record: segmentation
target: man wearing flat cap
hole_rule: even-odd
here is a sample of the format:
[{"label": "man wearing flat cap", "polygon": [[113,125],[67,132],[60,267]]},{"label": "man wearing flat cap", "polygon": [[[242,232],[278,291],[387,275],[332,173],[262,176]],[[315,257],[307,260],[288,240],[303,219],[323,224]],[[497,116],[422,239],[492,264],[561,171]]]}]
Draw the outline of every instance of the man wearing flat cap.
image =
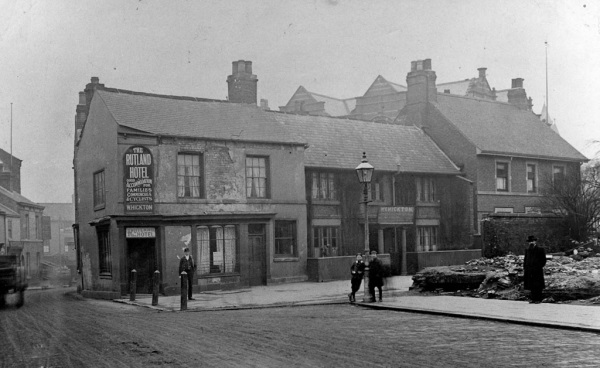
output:
[{"label": "man wearing flat cap", "polygon": [[531,291],[531,303],[540,304],[542,300],[542,291],[545,287],[544,274],[543,268],[546,262],[546,256],[544,248],[537,245],[537,238],[531,234],[527,239],[528,247],[525,252],[524,265],[524,288]]}]

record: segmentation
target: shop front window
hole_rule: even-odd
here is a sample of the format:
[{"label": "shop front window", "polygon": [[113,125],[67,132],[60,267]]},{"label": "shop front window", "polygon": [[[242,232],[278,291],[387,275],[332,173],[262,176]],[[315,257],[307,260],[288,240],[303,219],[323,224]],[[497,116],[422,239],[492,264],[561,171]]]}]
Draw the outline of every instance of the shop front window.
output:
[{"label": "shop front window", "polygon": [[236,225],[213,225],[211,226],[198,226],[196,230],[198,249],[198,257],[197,262],[199,275],[204,275],[226,273],[238,272],[238,253],[237,230]]}]

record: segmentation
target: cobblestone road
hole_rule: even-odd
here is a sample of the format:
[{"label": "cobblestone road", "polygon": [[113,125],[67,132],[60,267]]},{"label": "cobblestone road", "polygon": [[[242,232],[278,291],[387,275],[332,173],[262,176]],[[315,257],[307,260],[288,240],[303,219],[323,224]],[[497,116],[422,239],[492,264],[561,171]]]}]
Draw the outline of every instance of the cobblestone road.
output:
[{"label": "cobblestone road", "polygon": [[600,335],[588,333],[475,320],[390,311],[380,311],[348,305],[313,306],[230,311],[186,312],[163,312],[108,302],[84,300],[64,296],[64,290],[28,291],[25,307],[20,309],[8,308],[0,311],[0,346],[2,353],[0,367],[146,367],[153,366],[176,367],[385,367],[596,367],[600,358]]}]

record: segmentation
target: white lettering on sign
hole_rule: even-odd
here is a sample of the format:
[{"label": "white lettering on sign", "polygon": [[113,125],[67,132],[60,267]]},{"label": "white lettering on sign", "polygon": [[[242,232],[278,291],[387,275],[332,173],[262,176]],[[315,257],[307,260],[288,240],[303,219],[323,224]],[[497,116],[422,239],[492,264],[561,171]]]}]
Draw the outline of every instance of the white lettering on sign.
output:
[{"label": "white lettering on sign", "polygon": [[414,212],[415,208],[413,207],[381,207],[379,210],[382,212]]},{"label": "white lettering on sign", "polygon": [[126,228],[126,238],[154,238],[156,237],[155,228]]}]

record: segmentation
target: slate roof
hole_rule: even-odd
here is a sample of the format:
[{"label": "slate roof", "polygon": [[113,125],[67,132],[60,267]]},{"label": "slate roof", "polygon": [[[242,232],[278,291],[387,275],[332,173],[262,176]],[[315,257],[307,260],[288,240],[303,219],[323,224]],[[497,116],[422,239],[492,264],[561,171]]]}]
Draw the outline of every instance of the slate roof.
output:
[{"label": "slate roof", "polygon": [[460,130],[465,137],[484,153],[509,154],[515,156],[538,158],[559,159],[573,161],[585,161],[589,160],[574,148],[531,111],[522,110],[511,104],[487,100],[443,94],[438,94],[436,103],[432,103],[446,118]]},{"label": "slate roof", "polygon": [[268,114],[255,105],[231,103],[224,101],[177,98],[170,96],[161,96],[145,94],[133,94],[128,91],[96,90],[94,98],[98,97],[102,99],[116,121],[120,125],[157,135],[189,137],[201,137],[210,139],[231,140],[239,140],[259,142],[274,142],[294,144],[304,144],[291,135]]},{"label": "slate roof", "polygon": [[99,90],[95,93],[103,100],[118,124],[134,129],[160,135],[263,142],[307,144],[305,166],[310,167],[353,169],[360,163],[363,151],[367,152],[368,160],[377,170],[396,171],[399,165],[402,172],[453,174],[459,174],[458,169],[424,132],[418,128],[320,116],[289,114],[272,111],[265,111],[253,105],[186,99],[181,100],[171,97],[161,97],[140,94],[136,95]]}]

